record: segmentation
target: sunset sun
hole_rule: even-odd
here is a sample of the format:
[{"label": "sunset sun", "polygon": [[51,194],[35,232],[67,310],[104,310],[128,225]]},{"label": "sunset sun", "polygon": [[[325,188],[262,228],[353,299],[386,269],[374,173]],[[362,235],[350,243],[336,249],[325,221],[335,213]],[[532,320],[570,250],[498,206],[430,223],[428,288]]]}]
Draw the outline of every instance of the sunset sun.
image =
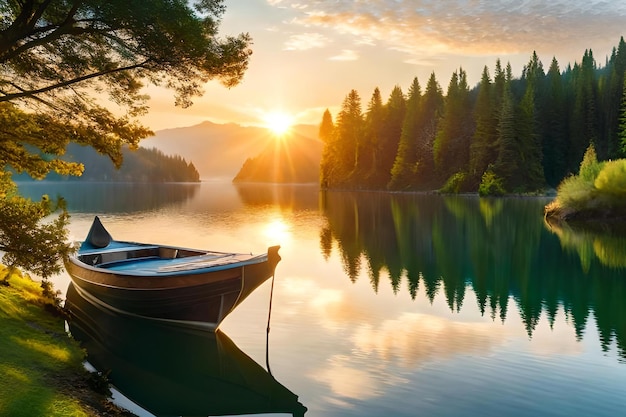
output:
[{"label": "sunset sun", "polygon": [[285,113],[281,112],[272,112],[265,115],[263,119],[266,127],[274,134],[278,136],[283,136],[289,132],[293,124],[293,117]]}]

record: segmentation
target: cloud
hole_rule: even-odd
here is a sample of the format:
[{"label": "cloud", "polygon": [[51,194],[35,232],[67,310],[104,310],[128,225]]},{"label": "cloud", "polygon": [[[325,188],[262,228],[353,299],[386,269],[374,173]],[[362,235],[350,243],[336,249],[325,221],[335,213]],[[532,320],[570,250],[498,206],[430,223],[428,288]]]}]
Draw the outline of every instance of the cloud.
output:
[{"label": "cloud", "polygon": [[290,7],[288,8],[297,9],[306,9],[310,6],[309,5],[308,3],[300,3],[291,1],[281,0],[266,0],[268,4],[269,5],[274,7],[285,8]]},{"label": "cloud", "polygon": [[329,58],[330,60],[339,61],[353,61],[358,60],[359,56],[357,52],[353,50],[343,49],[339,55],[336,55]]},{"label": "cloud", "polygon": [[330,39],[323,35],[318,33],[305,33],[301,34],[293,35],[285,42],[284,50],[295,50],[300,51],[307,50],[315,48],[321,48],[325,46],[330,43]]},{"label": "cloud", "polygon": [[291,3],[291,7],[295,9],[307,9],[309,7],[308,4],[297,3],[293,3],[292,5]]},{"label": "cloud", "polygon": [[318,0],[307,3],[309,7],[296,16],[291,22],[296,25],[323,28],[337,34],[351,36],[355,43],[371,44],[375,42],[401,52],[417,57],[436,54],[462,54],[470,56],[509,54],[538,50],[553,52],[566,48],[584,49],[597,42],[612,42],[616,44],[624,30],[624,22],[626,18],[626,2],[614,2],[595,0],[556,0],[548,2],[541,0],[508,0],[498,1],[486,0],[416,1],[388,0],[352,1]]}]

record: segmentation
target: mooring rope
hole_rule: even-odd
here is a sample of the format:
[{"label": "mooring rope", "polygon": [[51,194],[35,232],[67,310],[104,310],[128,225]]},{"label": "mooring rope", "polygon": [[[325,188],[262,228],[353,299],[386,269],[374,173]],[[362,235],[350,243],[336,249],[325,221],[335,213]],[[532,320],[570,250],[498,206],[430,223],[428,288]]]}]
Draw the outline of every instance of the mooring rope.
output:
[{"label": "mooring rope", "polygon": [[273,377],[269,364],[269,343],[270,323],[271,315],[274,284],[275,276],[275,271],[272,276],[270,295],[268,314],[267,326],[266,331],[266,366],[269,374]]}]

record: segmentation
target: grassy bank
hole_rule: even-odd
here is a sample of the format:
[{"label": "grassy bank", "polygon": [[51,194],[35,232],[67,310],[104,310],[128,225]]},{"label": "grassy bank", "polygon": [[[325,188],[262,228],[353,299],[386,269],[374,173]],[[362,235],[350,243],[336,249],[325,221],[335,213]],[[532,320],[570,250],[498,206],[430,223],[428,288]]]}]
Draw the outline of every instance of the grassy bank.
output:
[{"label": "grassy bank", "polygon": [[626,221],[626,159],[621,159],[610,161],[598,161],[594,147],[590,145],[583,158],[578,175],[573,175],[563,180],[558,186],[556,199],[545,208],[546,217],[558,220],[603,221],[609,220],[622,222]]},{"label": "grassy bank", "polygon": [[[97,393],[92,388],[95,375],[87,372],[83,366],[85,353],[77,343],[67,335],[63,317],[55,307],[54,299],[43,295],[41,284],[17,272],[8,277],[8,285],[4,284],[0,285],[0,416],[131,416],[109,402],[105,394]],[[4,276],[6,272],[5,267],[0,264],[0,276]]]}]

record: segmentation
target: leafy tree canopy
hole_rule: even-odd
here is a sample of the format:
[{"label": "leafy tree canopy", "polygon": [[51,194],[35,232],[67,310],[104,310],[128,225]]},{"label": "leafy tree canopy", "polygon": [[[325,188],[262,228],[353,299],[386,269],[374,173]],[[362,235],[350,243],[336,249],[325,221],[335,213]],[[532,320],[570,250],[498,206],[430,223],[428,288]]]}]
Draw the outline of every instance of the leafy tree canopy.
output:
[{"label": "leafy tree canopy", "polygon": [[[247,34],[222,38],[218,37],[218,27],[225,8],[222,0],[20,0],[0,0],[0,164],[5,171],[11,168],[18,172],[26,172],[35,178],[42,178],[51,171],[64,175],[79,175],[84,168],[81,163],[64,161],[60,157],[70,142],[91,146],[100,153],[107,156],[119,167],[122,162],[122,147],[126,145],[136,149],[139,141],[153,133],[135,119],[148,111],[144,86],[151,84],[173,90],[176,105],[186,107],[192,104],[192,98],[203,94],[202,85],[210,80],[217,80],[227,87],[232,87],[240,81],[248,65],[251,39]],[[103,104],[108,102],[119,109],[114,113]],[[0,241],[6,222],[0,218]],[[57,223],[60,238],[65,221]],[[0,193],[7,196],[8,179]],[[39,211],[42,219],[48,214],[48,209]],[[26,205],[18,211],[26,212]]]}]

